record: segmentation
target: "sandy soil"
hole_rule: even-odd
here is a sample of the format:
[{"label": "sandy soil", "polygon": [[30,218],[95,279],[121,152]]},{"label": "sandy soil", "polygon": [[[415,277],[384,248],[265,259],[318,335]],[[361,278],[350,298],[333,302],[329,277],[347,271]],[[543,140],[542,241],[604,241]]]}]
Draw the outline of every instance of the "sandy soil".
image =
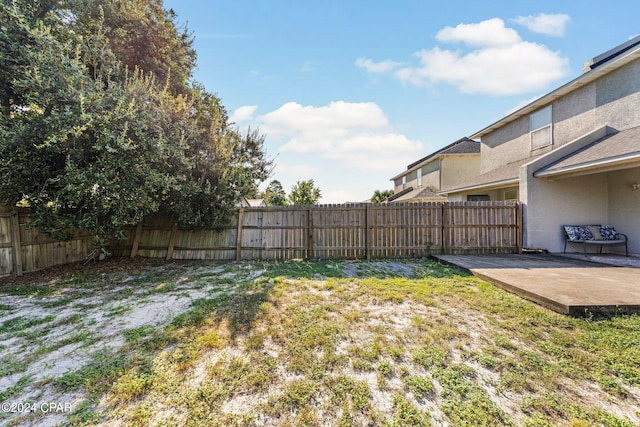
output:
[{"label": "sandy soil", "polygon": [[[8,396],[0,402],[34,403],[37,409],[50,402],[66,405],[61,413],[36,414],[0,412],[0,424],[12,422],[13,425],[47,427],[66,423],[67,409],[74,411],[87,397],[80,392],[62,392],[54,388],[51,382],[66,373],[80,368],[90,362],[94,354],[105,349],[116,350],[124,345],[124,331],[146,326],[161,328],[168,324],[179,314],[187,311],[196,299],[234,291],[234,283],[253,280],[265,272],[261,263],[209,263],[181,262],[165,263],[144,259],[117,259],[100,263],[76,264],[16,277],[0,278],[0,329],[0,365],[0,396]],[[411,319],[417,315],[435,318],[443,315],[435,308],[408,302],[395,304],[380,304],[376,301],[354,300],[354,304],[371,319],[370,328],[376,321],[391,334],[401,335],[410,325]],[[422,275],[425,267],[418,262],[373,261],[369,262],[340,262],[339,267],[342,277],[361,277],[363,271],[388,273],[409,278]],[[446,314],[466,335],[471,345],[480,348],[484,345],[486,319],[476,311],[450,309]],[[479,381],[502,410],[518,425],[522,416],[515,397],[508,393],[496,391],[496,374],[478,364],[472,368],[481,375]],[[632,408],[612,402],[603,402],[602,394],[588,384],[567,384],[568,388],[583,388],[585,397],[616,414],[633,414]],[[2,291],[5,284],[12,287],[55,286],[57,291],[47,296],[13,295]],[[236,413],[265,401],[252,396],[239,395],[225,403],[223,410],[229,413]],[[428,411],[435,425],[447,425],[444,415],[436,405],[427,400],[421,409]],[[375,391],[373,398],[374,406],[384,412],[392,411],[390,396]],[[79,274],[90,274],[100,278],[100,287],[86,288],[73,280]],[[351,372],[353,377],[370,385],[371,390],[377,390],[375,373]],[[349,345],[356,345],[367,340],[368,329],[363,328]],[[310,281],[304,292],[328,292],[314,287],[314,281],[321,282],[326,278],[319,276]],[[241,349],[228,348],[215,357],[241,356]],[[278,346],[264,345],[277,358]],[[632,389],[633,401],[640,399],[640,390]],[[202,380],[195,368],[193,378],[195,385]],[[84,339],[66,341],[80,331]],[[143,280],[150,274],[158,280]],[[166,285],[172,286],[168,292],[161,289]],[[13,393],[12,388],[26,382]],[[322,295],[329,301],[331,295]]]}]

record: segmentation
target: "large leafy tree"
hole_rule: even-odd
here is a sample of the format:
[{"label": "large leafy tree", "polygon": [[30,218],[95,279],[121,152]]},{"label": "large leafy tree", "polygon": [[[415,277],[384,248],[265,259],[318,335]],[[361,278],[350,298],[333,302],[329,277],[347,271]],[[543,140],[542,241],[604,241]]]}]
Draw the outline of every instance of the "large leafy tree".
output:
[{"label": "large leafy tree", "polygon": [[293,205],[313,205],[317,203],[321,196],[321,190],[315,186],[314,179],[303,181],[298,181],[292,188],[288,198],[290,203]]},{"label": "large leafy tree", "polygon": [[173,9],[165,10],[161,0],[59,0],[68,7],[73,18],[75,28],[83,34],[92,34],[99,22],[106,38],[108,47],[122,65],[132,70],[138,68],[145,73],[153,73],[158,83],[165,84],[174,93],[186,93],[190,90],[188,83],[196,62],[196,54],[193,48],[193,38],[186,28],[179,28],[176,22],[177,17]]},{"label": "large leafy tree", "polygon": [[[183,76],[171,83],[167,75],[159,82],[154,69],[145,70],[145,64],[128,64],[120,58],[109,35],[114,29],[106,27],[101,13],[94,19],[74,2],[14,0],[0,3],[0,60],[4,66],[0,68],[0,202],[13,205],[22,200],[34,209],[35,225],[64,238],[73,227],[93,230],[98,244],[102,244],[125,226],[137,223],[152,212],[166,211],[185,227],[215,227],[223,224],[239,197],[252,191],[268,176],[270,167],[262,148],[264,137],[254,130],[243,134],[229,127],[226,111],[217,98],[200,87],[186,81],[189,69],[185,66]],[[167,57],[166,70],[174,70],[173,59]],[[159,6],[159,2],[142,0],[134,3]],[[159,65],[163,57],[156,52]]]}]

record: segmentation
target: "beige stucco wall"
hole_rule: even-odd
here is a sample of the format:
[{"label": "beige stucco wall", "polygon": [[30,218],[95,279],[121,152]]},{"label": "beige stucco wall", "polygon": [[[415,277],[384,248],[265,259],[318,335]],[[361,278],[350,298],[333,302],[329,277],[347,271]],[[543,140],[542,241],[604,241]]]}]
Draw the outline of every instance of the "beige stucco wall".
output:
[{"label": "beige stucco wall", "polygon": [[397,193],[406,188],[412,187],[415,189],[425,187],[431,187],[434,189],[438,190],[440,181],[439,160],[437,157],[436,159],[420,167],[422,171],[422,184],[419,188],[417,178],[417,169],[406,173],[406,184],[402,186],[402,176],[394,181],[394,192]]},{"label": "beige stucco wall", "polygon": [[[428,173],[422,177],[422,188],[429,187],[435,190],[440,190],[440,180],[441,170],[437,169]],[[413,188],[417,188],[417,186]]]},{"label": "beige stucco wall", "polygon": [[553,145],[532,151],[530,145],[530,129],[529,116],[523,117],[481,138],[481,169],[482,173],[492,170],[509,163],[549,152],[595,129],[608,125],[617,130],[623,130],[640,125],[640,60],[637,60],[552,102]]},{"label": "beige stucco wall", "polygon": [[[563,225],[601,224],[608,222],[608,195],[607,182],[605,174],[596,174],[578,177],[552,180],[545,180],[534,178],[529,181],[524,192],[521,185],[521,193],[526,194],[525,213],[525,219],[526,227],[524,239],[524,247],[535,249],[546,249],[552,252],[562,252],[564,245]],[[575,247],[567,250],[575,251]]]},{"label": "beige stucco wall", "polygon": [[[590,224],[609,224],[629,237],[629,253],[640,254],[640,190],[632,190],[631,184],[640,182],[640,168],[617,171],[550,180],[533,179],[523,188],[528,188],[525,218],[527,225],[525,235],[525,247],[548,250],[552,252],[562,252],[564,245],[564,237],[561,226],[567,224],[571,225]],[[623,247],[614,247],[612,251],[623,253]],[[569,246],[568,251],[578,251],[582,248]]]},{"label": "beige stucco wall", "polygon": [[455,187],[459,184],[470,180],[480,173],[480,155],[447,155],[442,158],[441,165],[440,189],[444,190]]},{"label": "beige stucco wall", "polygon": [[528,116],[517,120],[493,132],[486,135],[481,138],[481,173],[485,173],[509,163],[529,157],[531,155],[530,148],[529,119]]},{"label": "beige stucco wall", "polygon": [[627,235],[629,239],[629,251],[640,255],[640,190],[633,190],[630,184],[640,183],[640,168],[632,168],[608,173],[607,176],[608,199],[609,203],[608,208],[608,224],[615,226],[618,231]]}]

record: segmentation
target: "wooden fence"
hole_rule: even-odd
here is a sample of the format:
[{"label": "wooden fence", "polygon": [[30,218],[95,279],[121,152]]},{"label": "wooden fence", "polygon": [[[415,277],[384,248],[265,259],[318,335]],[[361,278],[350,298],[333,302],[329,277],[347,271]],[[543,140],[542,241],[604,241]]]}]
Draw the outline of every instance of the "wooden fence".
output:
[{"label": "wooden fence", "polygon": [[126,238],[116,243],[111,249],[115,256],[140,256],[171,259],[215,259],[219,260],[286,259],[302,258],[315,259],[363,259],[413,257],[439,253],[514,253],[522,249],[522,217],[520,204],[506,202],[460,202],[450,203],[333,205],[297,207],[242,208],[228,227],[217,231],[194,231],[180,230],[166,218],[154,217],[128,230]]},{"label": "wooden fence", "polygon": [[68,241],[58,241],[41,232],[37,229],[29,226],[30,211],[24,208],[16,209],[0,206],[0,275],[11,273],[20,275],[24,272],[34,271],[55,265],[64,264],[85,260],[93,250],[93,238],[90,233],[78,231],[74,233],[75,239]]},{"label": "wooden fence", "polygon": [[[506,202],[460,202],[451,203],[332,205],[296,207],[244,208],[239,210],[228,227],[218,230],[181,230],[166,217],[154,216],[126,230],[124,239],[113,243],[109,250],[115,256],[138,256],[169,259],[247,260],[256,259],[367,259],[413,257],[439,253],[514,253],[522,249],[522,217],[520,204]],[[20,274],[56,265],[84,260],[93,251],[91,235],[77,231],[74,241],[58,242],[28,225],[29,210],[0,207],[0,275],[10,273]]]}]

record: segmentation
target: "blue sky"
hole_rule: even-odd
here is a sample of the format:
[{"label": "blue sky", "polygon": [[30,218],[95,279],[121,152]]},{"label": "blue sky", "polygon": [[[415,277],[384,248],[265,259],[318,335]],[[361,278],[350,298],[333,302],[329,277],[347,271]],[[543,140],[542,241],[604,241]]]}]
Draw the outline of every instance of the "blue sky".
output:
[{"label": "blue sky", "polygon": [[276,164],[272,178],[280,180],[287,192],[297,181],[313,179],[322,192],[322,203],[358,202],[368,199],[375,190],[392,189],[390,178],[405,169],[406,165],[464,136],[471,135],[517,108],[579,76],[585,61],[639,34],[640,2],[628,0],[593,1],[502,0],[487,2],[450,0],[442,2],[419,0],[327,0],[313,1],[275,0],[164,0],[165,9],[172,8],[194,36],[199,61],[194,79],[219,96],[239,129],[257,128],[266,135],[265,148]]}]

